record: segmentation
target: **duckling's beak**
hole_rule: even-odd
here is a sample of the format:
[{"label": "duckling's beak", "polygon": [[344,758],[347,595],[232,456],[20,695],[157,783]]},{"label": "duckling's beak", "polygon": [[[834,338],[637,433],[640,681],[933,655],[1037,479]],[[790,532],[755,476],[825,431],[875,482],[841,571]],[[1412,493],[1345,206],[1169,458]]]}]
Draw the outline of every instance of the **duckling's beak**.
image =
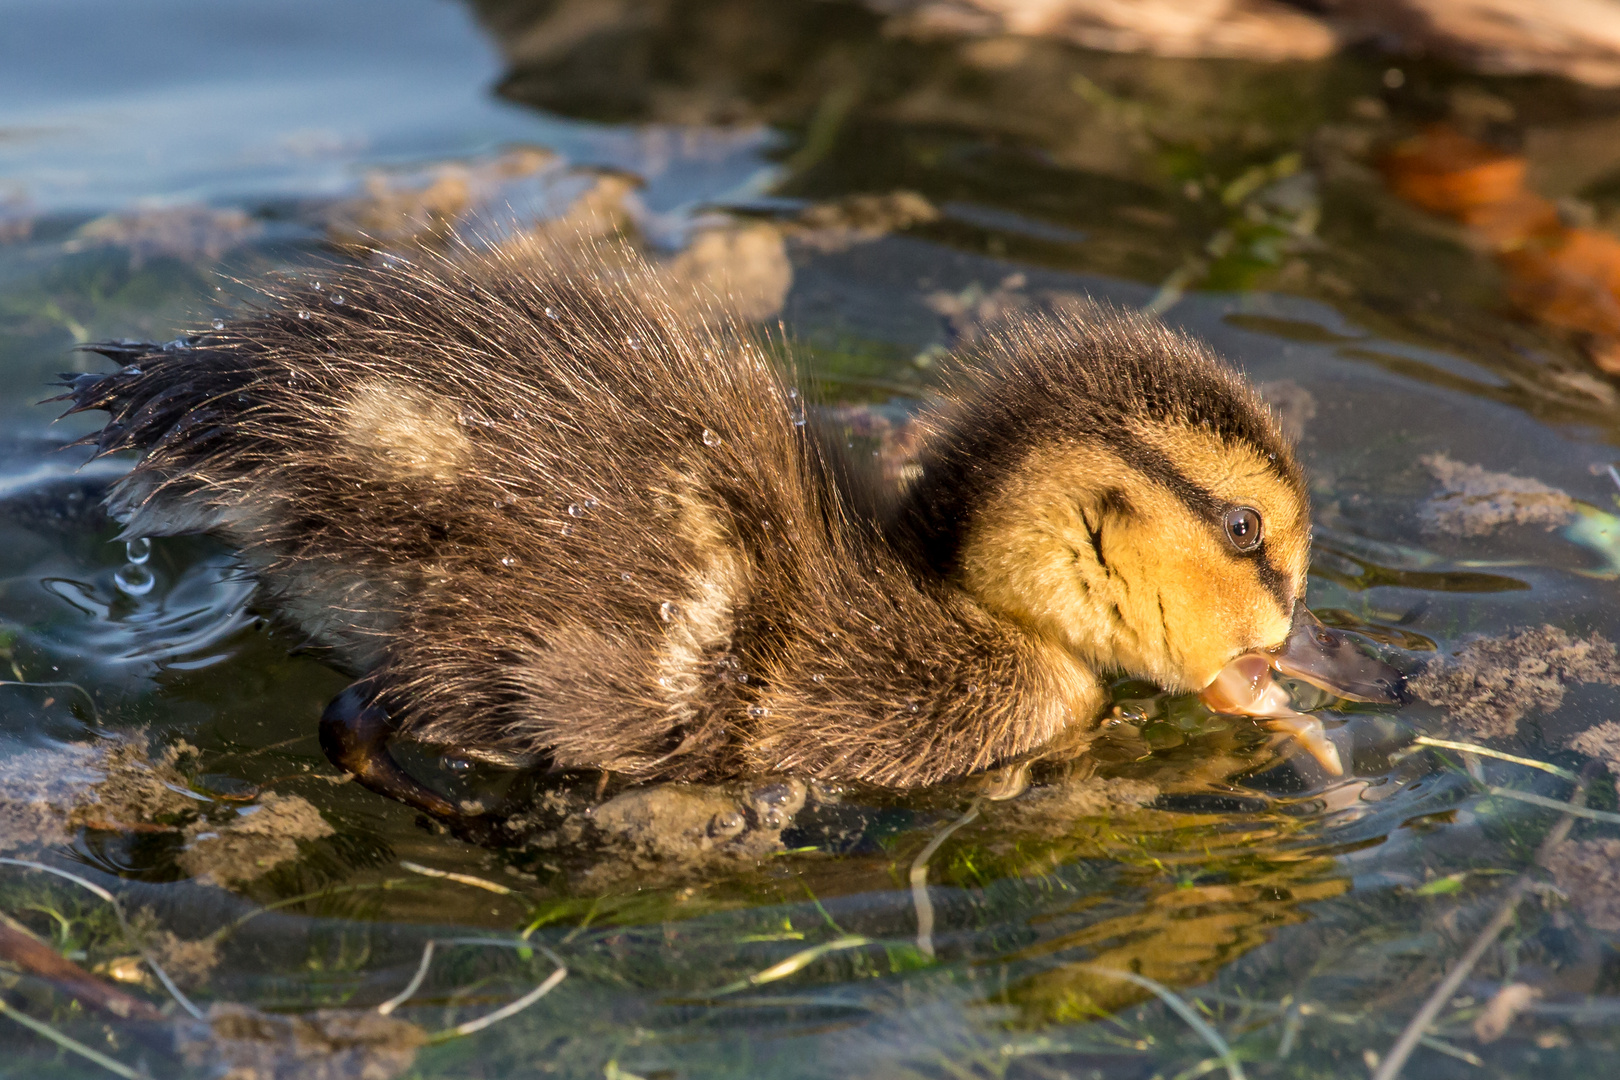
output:
[{"label": "duckling's beak", "polygon": [[1270,654],[1270,664],[1281,674],[1305,681],[1346,699],[1387,704],[1401,704],[1404,700],[1404,677],[1391,666],[1357,648],[1352,635],[1323,625],[1301,601],[1296,604],[1290,632],[1282,647]]},{"label": "duckling's beak", "polygon": [[1404,679],[1395,669],[1354,647],[1352,635],[1325,626],[1301,603],[1296,605],[1290,633],[1281,647],[1269,653],[1246,653],[1225,666],[1200,696],[1213,710],[1262,718],[1270,728],[1290,735],[1332,775],[1343,775],[1340,755],[1317,718],[1296,712],[1285,690],[1270,677],[1270,668],[1310,683],[1347,699],[1395,704],[1404,701]]}]

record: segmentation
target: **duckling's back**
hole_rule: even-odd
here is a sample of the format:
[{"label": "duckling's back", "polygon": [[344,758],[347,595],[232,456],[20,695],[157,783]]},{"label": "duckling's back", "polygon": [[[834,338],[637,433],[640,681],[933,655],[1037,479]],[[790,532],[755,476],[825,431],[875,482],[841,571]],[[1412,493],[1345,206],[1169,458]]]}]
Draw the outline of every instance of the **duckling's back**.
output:
[{"label": "duckling's back", "polygon": [[[275,610],[356,672],[369,674],[374,697],[407,732],[471,752],[538,754],[560,765],[609,768],[637,775],[713,776],[743,768],[787,768],[906,784],[966,771],[1044,742],[1074,718],[1060,706],[1012,717],[1066,696],[1024,685],[1047,677],[1017,635],[941,584],[923,583],[867,530],[852,525],[820,449],[806,434],[801,401],[756,340],[719,316],[698,318],[671,305],[653,276],[617,250],[576,257],[498,250],[410,264],[402,260],[286,281],[256,314],[167,346],[102,346],[123,370],[76,380],[73,408],[109,411],[97,451],[141,450],[143,457],[109,502],[130,537],[213,531],[240,548]],[[956,720],[917,728],[949,698]],[[981,695],[982,707],[963,711],[962,695]]]}]

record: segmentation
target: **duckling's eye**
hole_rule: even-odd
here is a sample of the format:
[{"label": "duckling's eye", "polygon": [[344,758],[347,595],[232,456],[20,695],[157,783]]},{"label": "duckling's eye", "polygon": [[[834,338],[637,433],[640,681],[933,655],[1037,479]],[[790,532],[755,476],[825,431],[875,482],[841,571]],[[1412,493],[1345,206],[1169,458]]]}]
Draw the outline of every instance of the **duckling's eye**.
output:
[{"label": "duckling's eye", "polygon": [[1224,521],[1225,530],[1230,541],[1239,551],[1246,552],[1254,550],[1261,541],[1262,523],[1258,512],[1248,507],[1236,507],[1227,511]]}]

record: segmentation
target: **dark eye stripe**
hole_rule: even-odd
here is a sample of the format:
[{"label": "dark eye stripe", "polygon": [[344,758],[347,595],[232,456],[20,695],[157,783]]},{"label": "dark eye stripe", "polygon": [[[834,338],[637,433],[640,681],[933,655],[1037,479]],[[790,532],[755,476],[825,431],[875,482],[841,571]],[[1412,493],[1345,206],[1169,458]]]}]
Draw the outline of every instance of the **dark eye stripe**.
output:
[{"label": "dark eye stripe", "polygon": [[[1170,491],[1195,515],[1207,521],[1224,536],[1224,515],[1229,506],[1209,491],[1185,476],[1164,453],[1134,437],[1119,440],[1114,448],[1128,465]],[[1235,553],[1236,557],[1252,561],[1261,584],[1272,596],[1285,616],[1293,611],[1289,576],[1270,561],[1267,542],[1263,541],[1249,552]]]}]

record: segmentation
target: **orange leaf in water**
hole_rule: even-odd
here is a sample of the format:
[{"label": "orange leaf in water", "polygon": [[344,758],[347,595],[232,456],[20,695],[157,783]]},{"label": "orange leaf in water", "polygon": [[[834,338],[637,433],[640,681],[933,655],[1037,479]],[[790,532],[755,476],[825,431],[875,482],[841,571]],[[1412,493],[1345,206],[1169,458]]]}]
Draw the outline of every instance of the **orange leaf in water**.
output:
[{"label": "orange leaf in water", "polygon": [[1508,296],[1514,304],[1538,320],[1554,326],[1606,337],[1620,337],[1620,239],[1596,230],[1564,229],[1554,237],[1499,254],[1499,259],[1509,278]]},{"label": "orange leaf in water", "polygon": [[1394,147],[1380,163],[1390,188],[1403,199],[1429,211],[1463,220],[1481,208],[1507,203],[1522,193],[1527,164],[1524,158],[1507,153],[1442,126],[1436,126]]}]

